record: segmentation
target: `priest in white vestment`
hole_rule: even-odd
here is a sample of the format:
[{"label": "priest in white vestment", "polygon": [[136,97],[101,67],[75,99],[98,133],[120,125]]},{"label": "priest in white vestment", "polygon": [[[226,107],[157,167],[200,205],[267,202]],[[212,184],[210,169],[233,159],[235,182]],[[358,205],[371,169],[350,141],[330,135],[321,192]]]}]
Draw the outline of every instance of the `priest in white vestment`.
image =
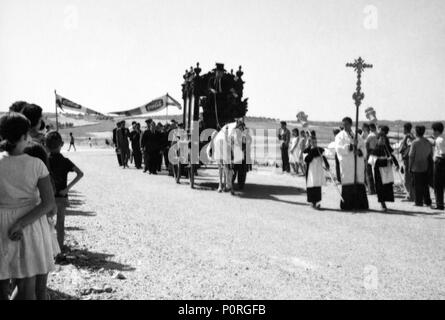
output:
[{"label": "priest in white vestment", "polygon": [[[340,169],[342,188],[342,195],[344,202],[342,200],[340,206],[342,210],[367,210],[369,207],[366,191],[364,174],[365,170],[366,147],[362,138],[358,134],[358,143],[357,148],[355,151],[354,142],[354,132],[352,132],[352,119],[347,117],[342,120],[344,129],[335,137],[335,147],[340,165]],[[354,166],[355,158],[355,153],[357,153],[357,172],[356,170],[357,179],[355,184]]]}]

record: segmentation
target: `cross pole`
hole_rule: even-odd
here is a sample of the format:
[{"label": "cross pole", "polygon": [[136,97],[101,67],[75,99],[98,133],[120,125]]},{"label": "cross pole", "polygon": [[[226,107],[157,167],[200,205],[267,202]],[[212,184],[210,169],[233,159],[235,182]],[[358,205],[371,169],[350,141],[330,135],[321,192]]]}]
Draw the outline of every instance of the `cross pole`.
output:
[{"label": "cross pole", "polygon": [[374,67],[370,64],[366,64],[364,60],[360,57],[353,62],[355,63],[347,63],[345,67],[352,67],[357,74],[357,81],[356,86],[357,84],[356,90],[352,96],[356,106],[356,128],[354,138],[354,183],[355,189],[357,186],[357,169],[358,131],[359,109],[361,103],[365,96],[361,89],[361,76],[365,69]]},{"label": "cross pole", "polygon": [[57,95],[56,90],[54,90],[56,103],[55,107],[56,115],[56,130],[58,133],[59,129],[58,116],[58,110]]}]

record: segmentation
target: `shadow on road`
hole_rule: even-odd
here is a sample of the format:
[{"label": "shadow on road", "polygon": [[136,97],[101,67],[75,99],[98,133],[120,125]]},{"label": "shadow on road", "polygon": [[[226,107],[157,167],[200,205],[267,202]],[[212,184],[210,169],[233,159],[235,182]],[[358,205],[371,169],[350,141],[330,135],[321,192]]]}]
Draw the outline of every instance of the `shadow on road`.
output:
[{"label": "shadow on road", "polygon": [[51,300],[79,300],[79,298],[59,291],[48,288],[47,291]]},{"label": "shadow on road", "polygon": [[85,229],[78,227],[65,227],[65,231],[84,231]]},{"label": "shadow on road", "polygon": [[241,192],[237,192],[237,196],[241,198],[250,199],[257,199],[275,201],[292,205],[298,205],[307,206],[307,203],[303,203],[296,201],[290,201],[281,199],[276,196],[289,196],[305,194],[306,190],[297,187],[289,186],[276,185],[250,184],[246,184],[245,188]]},{"label": "shadow on road", "polygon": [[64,265],[70,264],[75,266],[80,269],[80,268],[85,269],[92,271],[97,271],[101,269],[105,270],[126,271],[133,271],[136,269],[129,265],[116,262],[109,260],[115,255],[111,254],[101,253],[89,251],[85,249],[71,249],[66,255],[66,259],[59,264]]},{"label": "shadow on road", "polygon": [[85,200],[83,200],[84,196],[77,192],[73,192],[73,194],[72,195],[70,191],[69,204],[69,206],[67,207],[65,215],[68,216],[96,216],[96,213],[92,211],[87,211],[79,209],[79,207],[83,206],[85,204]]},{"label": "shadow on road", "polygon": [[324,211],[339,212],[344,213],[359,214],[363,214],[374,213],[386,215],[395,215],[416,216],[436,216],[441,214],[441,212],[429,212],[411,211],[407,211],[395,209],[391,209],[389,208],[386,212],[379,210],[369,209],[365,211],[345,211],[340,209],[326,208],[321,208],[320,211]]},{"label": "shadow on road", "polygon": [[92,211],[75,210],[75,209],[73,210],[69,208],[66,211],[65,215],[68,216],[96,216],[96,213]]}]

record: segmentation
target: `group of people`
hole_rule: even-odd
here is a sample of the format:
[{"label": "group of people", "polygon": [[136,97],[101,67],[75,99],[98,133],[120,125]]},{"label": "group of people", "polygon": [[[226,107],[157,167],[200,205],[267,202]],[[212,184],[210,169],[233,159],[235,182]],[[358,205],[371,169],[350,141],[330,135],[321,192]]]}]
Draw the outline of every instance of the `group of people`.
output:
[{"label": "group of people", "polygon": [[405,201],[414,201],[416,206],[421,206],[424,204],[428,206],[432,206],[429,187],[432,186],[435,194],[436,204],[433,209],[444,210],[444,200],[445,170],[445,142],[443,137],[444,125],[440,122],[434,122],[431,128],[433,132],[432,136],[428,139],[424,137],[426,129],[425,126],[416,126],[415,129],[416,136],[414,137],[412,133],[412,124],[407,122],[404,126],[404,136],[400,148],[400,153],[403,159],[405,180],[405,187],[408,193]]},{"label": "group of people", "polygon": [[[445,146],[442,136],[444,128],[443,124],[439,122],[434,122],[431,127],[433,134],[429,139],[425,138],[426,127],[419,125],[415,127],[415,136],[412,132],[413,127],[411,123],[404,123],[404,137],[398,149],[403,164],[399,164],[394,154],[395,150],[391,146],[388,138],[389,130],[388,126],[379,126],[379,131],[374,123],[363,123],[361,137],[364,142],[367,155],[365,159],[365,183],[370,195],[376,194],[383,210],[387,209],[386,202],[394,202],[394,193],[393,189],[394,179],[394,172],[399,172],[402,179],[406,196],[404,200],[414,202],[415,207],[425,205],[438,210],[444,210],[443,196],[445,179]],[[434,188],[437,205],[433,206],[430,194],[430,186]]]},{"label": "group of people", "polygon": [[304,151],[310,146],[311,136],[312,132],[308,132],[304,130],[299,130],[295,128],[291,131],[287,128],[287,124],[285,121],[281,121],[281,127],[278,134],[278,139],[280,142],[280,146],[282,162],[282,168],[283,172],[291,173],[291,168],[297,174],[306,175],[306,163],[304,160]]},{"label": "group of people", "polygon": [[179,127],[175,120],[171,120],[171,122],[164,125],[161,123],[155,123],[152,118],[146,120],[147,129],[142,132],[140,123],[133,121],[131,131],[127,128],[124,120],[117,122],[116,127],[113,131],[113,142],[116,151],[119,167],[128,168],[128,164],[133,158],[136,169],[142,169],[142,162],[144,162],[144,173],[148,171],[151,174],[156,174],[162,170],[162,161],[164,160],[165,167],[169,169],[169,162],[168,155],[170,146],[169,139],[169,133]]},{"label": "group of people", "polygon": [[[64,246],[64,224],[69,190],[83,177],[83,172],[72,162],[60,153],[63,143],[61,135],[56,131],[44,132],[45,126],[42,119],[42,108],[37,105],[19,101],[12,105],[9,112],[0,117],[0,238],[0,299],[32,299],[47,300],[47,274],[54,270],[56,259],[63,258],[63,254],[68,248]],[[68,172],[76,172],[76,178],[68,183]]]},{"label": "group of people", "polygon": [[[364,123],[357,136],[357,146],[355,142],[355,134],[352,130],[352,119],[346,116],[342,121],[342,128],[334,130],[335,144],[335,165],[337,180],[342,186],[340,194],[341,198],[340,207],[344,210],[367,210],[369,207],[367,195],[376,195],[383,211],[387,211],[387,202],[394,202],[394,173],[400,172],[404,175],[403,182],[406,195],[405,201],[413,201],[415,206],[421,206],[425,205],[437,210],[444,210],[445,160],[445,143],[443,137],[444,125],[438,121],[432,124],[433,135],[428,139],[424,137],[426,130],[425,126],[415,126],[415,137],[412,133],[412,124],[407,122],[404,126],[404,137],[398,150],[402,158],[403,168],[398,162],[388,137],[390,127],[382,125],[378,127],[373,123]],[[319,209],[321,200],[321,188],[326,181],[324,172],[330,172],[330,166],[324,154],[324,149],[317,146],[317,140],[315,130],[308,133],[302,130],[298,133],[298,129],[292,129],[292,139],[284,121],[278,137],[281,143],[283,166],[283,171],[290,172],[288,152],[290,156],[290,164],[296,174],[300,168],[306,177],[307,189],[307,199],[313,207]],[[433,206],[430,194],[430,186],[434,188],[436,205]]]}]

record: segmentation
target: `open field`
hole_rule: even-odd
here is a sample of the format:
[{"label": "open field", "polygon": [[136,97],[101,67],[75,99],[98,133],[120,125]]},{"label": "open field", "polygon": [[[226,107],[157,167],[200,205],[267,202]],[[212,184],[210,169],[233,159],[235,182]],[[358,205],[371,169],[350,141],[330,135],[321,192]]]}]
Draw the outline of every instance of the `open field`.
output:
[{"label": "open field", "polygon": [[185,180],[179,186],[165,174],[152,176],[133,169],[124,170],[118,167],[113,150],[85,150],[65,154],[85,172],[85,177],[72,193],[66,220],[68,245],[72,249],[67,261],[48,277],[52,299],[374,299],[445,299],[445,214],[425,208],[415,208],[409,203],[401,202],[399,193],[395,204],[389,204],[390,211],[383,215],[375,197],[370,197],[370,211],[358,213],[338,211],[339,198],[331,184],[323,189],[323,211],[314,211],[307,204],[303,178],[259,168],[248,174],[246,189],[233,195],[216,192],[216,170],[199,170],[197,190],[192,190]]}]

